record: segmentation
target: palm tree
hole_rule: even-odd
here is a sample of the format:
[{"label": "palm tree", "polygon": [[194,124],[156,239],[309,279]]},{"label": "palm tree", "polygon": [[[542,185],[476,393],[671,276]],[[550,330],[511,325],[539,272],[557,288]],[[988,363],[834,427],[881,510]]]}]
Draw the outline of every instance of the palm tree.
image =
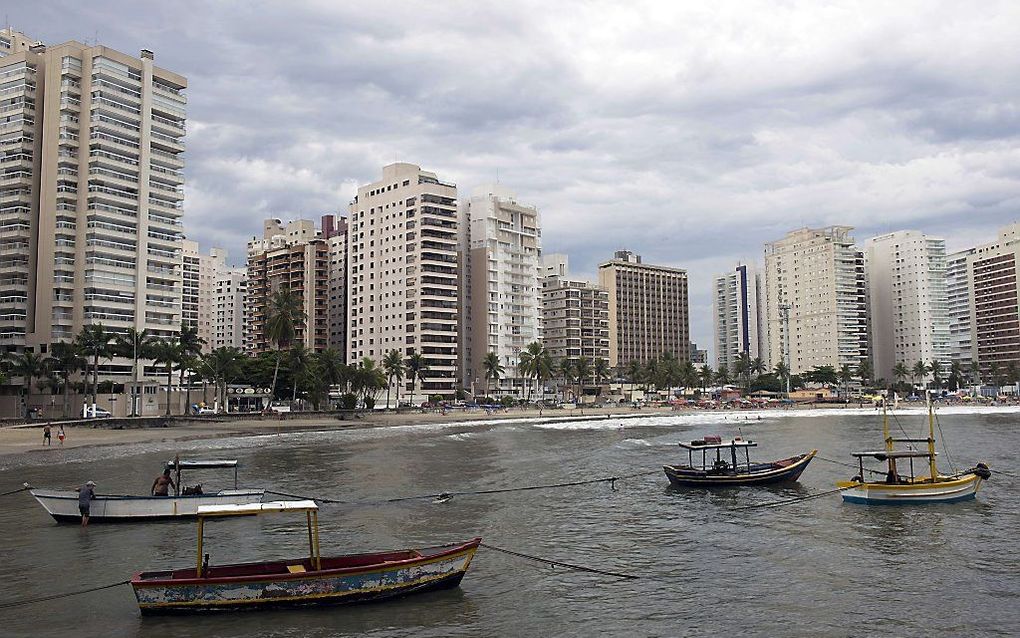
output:
[{"label": "palm tree", "polygon": [[854,370],[852,366],[848,364],[842,364],[838,372],[840,382],[843,384],[844,392],[844,398],[849,398],[849,385],[854,376]]},{"label": "palm tree", "polygon": [[545,397],[545,383],[555,375],[556,367],[551,354],[547,349],[543,348],[542,352],[534,364],[534,373],[537,383],[542,392],[543,401]]},{"label": "palm tree", "polygon": [[864,360],[857,366],[856,371],[857,376],[863,387],[869,384],[873,375],[873,371],[870,362],[866,360]]},{"label": "palm tree", "polygon": [[703,393],[707,391],[707,386],[713,382],[715,375],[715,373],[711,366],[707,364],[703,364],[699,370],[698,375],[700,378],[702,390]]},{"label": "palm tree", "polygon": [[756,376],[759,376],[767,372],[768,368],[763,359],[760,356],[755,358],[751,361],[750,368],[750,372]]},{"label": "palm tree", "polygon": [[607,361],[602,358],[595,358],[593,365],[593,374],[596,385],[601,386],[604,381],[610,376],[610,368]]},{"label": "palm tree", "polygon": [[734,375],[739,379],[743,379],[743,385],[745,393],[749,390],[752,362],[751,358],[747,352],[741,352],[734,364]]},{"label": "palm tree", "polygon": [[276,387],[280,363],[280,351],[294,340],[298,326],[306,320],[307,316],[304,310],[301,296],[286,288],[280,288],[271,295],[266,311],[265,337],[276,346],[277,354],[272,383],[272,392],[275,397]]},{"label": "palm tree", "polygon": [[301,343],[296,343],[290,349],[288,353],[288,365],[292,378],[292,405],[296,403],[296,398],[299,379],[305,375],[312,361],[313,353]]},{"label": "palm tree", "polygon": [[25,405],[27,413],[29,403],[31,399],[33,383],[34,379],[43,377],[47,370],[47,359],[40,355],[32,352],[22,352],[14,355],[12,362],[11,369],[12,375],[21,377],[24,380],[23,387],[26,393]]},{"label": "palm tree", "polygon": [[417,381],[426,381],[425,373],[430,369],[426,359],[421,353],[414,352],[407,358],[407,372],[412,381],[412,390],[411,401],[414,402],[414,397]]},{"label": "palm tree", "polygon": [[124,334],[120,334],[115,337],[114,349],[119,355],[132,360],[132,372],[133,388],[131,393],[132,403],[130,416],[138,416],[138,404],[141,398],[138,386],[139,380],[139,360],[149,358],[150,346],[155,342],[155,338],[148,329],[138,330],[132,327]]},{"label": "palm tree", "polygon": [[385,356],[383,360],[383,369],[387,378],[387,400],[386,405],[389,409],[389,402],[390,388],[396,379],[397,384],[396,389],[396,397],[397,407],[399,407],[399,396],[400,384],[404,377],[406,372],[406,368],[400,351],[396,349],[391,349]]},{"label": "palm tree", "polygon": [[932,375],[932,385],[936,390],[941,389],[943,380],[942,377],[943,366],[938,360],[932,360],[929,365],[929,369]]},{"label": "palm tree", "polygon": [[491,396],[490,387],[491,381],[495,381],[497,385],[501,377],[505,372],[505,368],[501,364],[498,354],[491,351],[486,353],[483,359],[482,364],[486,381],[486,397]]},{"label": "palm tree", "polygon": [[557,371],[563,381],[563,400],[566,401],[566,392],[574,377],[575,373],[574,363],[568,357],[564,357],[556,368]]},{"label": "palm tree", "polygon": [[636,360],[632,360],[626,365],[625,376],[631,385],[636,385],[641,379],[643,370],[641,364]]},{"label": "palm tree", "polygon": [[699,377],[698,372],[694,365],[691,361],[687,360],[680,365],[680,382],[686,391],[696,388],[699,383]]},{"label": "palm tree", "polygon": [[386,378],[383,370],[377,367],[374,360],[366,356],[362,360],[356,371],[354,376],[356,385],[359,388],[362,400],[366,408],[375,406],[369,404],[369,397],[374,398],[377,393],[386,385]]},{"label": "palm tree", "polygon": [[952,361],[950,367],[948,382],[950,390],[956,391],[957,390],[964,385],[964,372],[962,364],[960,361]]},{"label": "palm tree", "polygon": [[580,398],[583,394],[584,385],[588,380],[592,378],[593,372],[592,366],[590,361],[587,357],[581,356],[576,361],[574,364],[574,373],[575,373],[578,386],[578,390],[577,397]]},{"label": "palm tree", "polygon": [[892,373],[899,383],[903,383],[904,379],[910,376],[910,371],[904,362],[897,362],[892,369]]},{"label": "palm tree", "polygon": [[729,384],[731,380],[729,372],[726,366],[720,366],[719,370],[715,374],[715,381],[721,385],[725,385]]},{"label": "palm tree", "polygon": [[927,388],[927,383],[926,378],[930,371],[928,365],[919,360],[914,365],[910,372],[911,380],[916,379],[915,378],[921,382],[925,389]]},{"label": "palm tree", "polygon": [[166,416],[171,416],[171,401],[172,377],[174,365],[178,363],[182,357],[182,353],[179,342],[174,336],[160,340],[152,345],[150,353],[155,364],[165,366],[165,372],[167,376],[166,397]]},{"label": "palm tree", "polygon": [[[183,408],[182,415],[188,415],[191,404],[190,398],[191,394],[191,380],[192,374],[198,370],[199,362],[199,357],[186,351],[183,344],[179,344],[179,358],[177,362],[178,366],[180,387],[185,388],[185,404]],[[188,381],[185,386],[186,376]]]},{"label": "palm tree", "polygon": [[183,386],[185,373],[188,373],[188,382],[186,388],[186,399],[185,414],[190,405],[191,383],[191,373],[194,372],[198,357],[202,354],[202,349],[206,342],[199,335],[197,326],[188,325],[182,323],[179,338],[180,345],[182,353],[182,364],[192,364],[190,365],[181,365],[181,378]]},{"label": "palm tree", "polygon": [[76,342],[56,342],[51,345],[50,352],[50,357],[47,361],[49,369],[58,375],[61,380],[63,398],[62,407],[62,417],[70,418],[69,407],[70,376],[87,367],[87,360],[81,356],[81,350]]},{"label": "palm tree", "polygon": [[[523,378],[537,377],[537,363],[544,350],[544,346],[539,341],[535,341],[530,343],[520,352],[519,357],[518,372]],[[525,397],[530,400],[530,394],[531,388],[529,382]]]},{"label": "palm tree", "polygon": [[98,367],[100,358],[111,358],[110,343],[115,335],[105,330],[104,325],[100,323],[83,327],[80,333],[76,336],[76,340],[83,354],[90,356],[92,360],[92,373],[93,379],[91,396],[93,405],[97,404],[98,384]]}]

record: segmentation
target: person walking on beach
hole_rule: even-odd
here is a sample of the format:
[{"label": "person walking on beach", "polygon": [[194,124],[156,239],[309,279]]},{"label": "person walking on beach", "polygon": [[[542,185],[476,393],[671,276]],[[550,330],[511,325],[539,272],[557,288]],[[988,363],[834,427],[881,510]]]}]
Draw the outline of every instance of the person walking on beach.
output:
[{"label": "person walking on beach", "polygon": [[43,429],[43,446],[51,446],[51,427],[48,422]]},{"label": "person walking on beach", "polygon": [[164,472],[155,479],[151,489],[151,494],[154,496],[168,496],[168,488],[172,487],[176,490],[177,488],[170,476],[171,471],[168,467]]},{"label": "person walking on beach", "polygon": [[58,439],[61,446],[63,445],[65,437],[65,433],[64,429],[63,424],[61,424],[57,427],[59,427],[58,432]]},{"label": "person walking on beach", "polygon": [[94,489],[95,485],[95,481],[88,480],[79,490],[79,510],[82,517],[81,524],[82,527],[87,527],[89,522],[91,501],[96,497]]}]

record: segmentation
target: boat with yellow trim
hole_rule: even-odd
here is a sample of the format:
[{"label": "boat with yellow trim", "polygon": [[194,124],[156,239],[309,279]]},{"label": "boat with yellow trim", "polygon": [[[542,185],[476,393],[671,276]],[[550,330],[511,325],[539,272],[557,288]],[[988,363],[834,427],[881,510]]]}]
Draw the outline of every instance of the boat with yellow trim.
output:
[{"label": "boat with yellow trim", "polygon": [[[893,438],[889,432],[888,416],[883,403],[883,427],[885,446],[883,450],[856,452],[852,454],[859,462],[859,474],[849,481],[837,482],[837,487],[842,491],[843,502],[872,505],[902,505],[948,503],[974,499],[983,481],[988,479],[991,473],[987,465],[979,463],[973,468],[950,475],[941,474],[937,469],[934,433],[934,410],[929,400],[928,405],[929,430],[927,438]],[[863,460],[869,456],[888,464],[883,481],[864,481],[865,471],[879,474],[883,473],[865,469]],[[918,470],[927,473],[915,474],[915,459],[925,462]],[[895,443],[906,443],[909,449],[895,449]],[[925,448],[919,449],[913,447],[917,442],[926,444]]]},{"label": "boat with yellow trim", "polygon": [[[241,505],[200,507],[198,513],[197,561],[194,567],[162,571],[140,572],[131,581],[141,613],[150,614],[273,608],[291,606],[329,605],[376,601],[432,590],[456,587],[464,576],[481,541],[479,537],[463,543],[425,548],[325,557],[321,557],[318,529],[318,508],[312,500],[270,502]],[[204,523],[209,519],[281,512],[304,513],[307,521],[309,549],[308,556],[293,559],[211,566],[208,553],[203,556]]]}]

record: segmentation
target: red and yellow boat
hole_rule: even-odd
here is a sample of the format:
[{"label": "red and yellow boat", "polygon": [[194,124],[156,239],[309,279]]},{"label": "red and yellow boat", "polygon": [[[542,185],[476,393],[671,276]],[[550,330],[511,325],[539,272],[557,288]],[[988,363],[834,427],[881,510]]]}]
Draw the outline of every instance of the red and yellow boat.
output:
[{"label": "red and yellow boat", "polygon": [[[194,567],[171,570],[142,572],[135,575],[131,582],[141,613],[151,614],[274,608],[292,606],[329,605],[377,601],[432,590],[456,587],[462,580],[481,541],[479,537],[462,543],[424,548],[326,557],[320,555],[317,508],[313,501],[280,501],[245,505],[200,507],[198,513],[198,557]],[[209,554],[203,555],[204,522],[211,518],[256,515],[281,512],[304,513],[308,524],[309,556],[293,559],[223,565],[209,565]]]}]

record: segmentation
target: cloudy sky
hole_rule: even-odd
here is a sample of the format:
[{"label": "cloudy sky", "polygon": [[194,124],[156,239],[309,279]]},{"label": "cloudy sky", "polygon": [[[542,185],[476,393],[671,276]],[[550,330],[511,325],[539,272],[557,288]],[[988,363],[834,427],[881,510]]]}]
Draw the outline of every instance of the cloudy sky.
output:
[{"label": "cloudy sky", "polygon": [[804,225],[852,224],[858,240],[895,229],[917,229],[947,237],[951,250],[990,240],[998,227],[1020,216],[1020,3],[822,2],[333,2],[120,2],[47,1],[9,3],[4,10],[11,25],[47,43],[92,39],[129,53],[152,48],[157,64],[189,77],[187,234],[205,246],[225,246],[240,264],[246,240],[260,230],[263,217],[310,217],[345,209],[358,184],[376,180],[382,165],[396,160],[414,162],[459,185],[463,194],[497,177],[543,213],[545,249],[569,254],[574,274],[594,276],[596,264],[621,247],[634,249],[648,262],[687,267],[691,283],[692,339],[704,346],[711,342],[711,277],[742,260],[761,260],[762,244]]}]

